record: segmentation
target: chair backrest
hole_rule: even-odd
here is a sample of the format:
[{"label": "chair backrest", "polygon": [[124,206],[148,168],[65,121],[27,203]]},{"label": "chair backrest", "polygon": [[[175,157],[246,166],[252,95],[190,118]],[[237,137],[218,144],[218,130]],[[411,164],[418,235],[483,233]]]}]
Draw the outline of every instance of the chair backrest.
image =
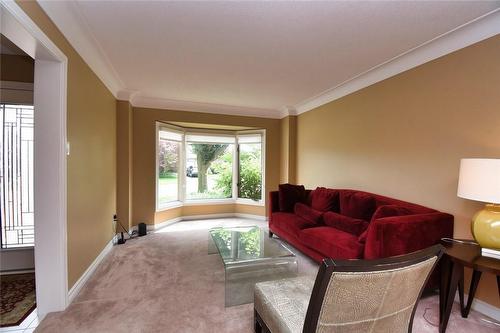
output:
[{"label": "chair backrest", "polygon": [[319,332],[411,332],[414,314],[419,299],[430,275],[443,253],[444,249],[441,245],[436,245],[424,250],[401,256],[374,260],[339,260],[325,259],[320,267],[313,289],[304,324],[303,333]]}]

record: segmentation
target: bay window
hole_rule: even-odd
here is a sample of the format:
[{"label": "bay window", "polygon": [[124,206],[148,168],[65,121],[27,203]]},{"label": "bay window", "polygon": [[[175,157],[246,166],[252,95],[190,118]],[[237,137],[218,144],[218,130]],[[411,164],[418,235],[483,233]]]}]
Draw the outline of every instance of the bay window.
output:
[{"label": "bay window", "polygon": [[208,203],[240,203],[263,205],[264,181],[263,172],[264,168],[263,147],[265,131],[261,130],[249,132],[202,130],[196,130],[186,129],[157,122],[157,210],[165,209],[176,205]]},{"label": "bay window", "polygon": [[263,163],[262,156],[262,136],[259,134],[238,135],[238,155],[239,159],[238,164],[238,198],[258,201],[262,201],[262,167]]},{"label": "bay window", "polygon": [[[235,136],[226,136],[191,134],[186,134],[186,141],[187,145],[186,154],[186,199],[219,199],[232,198],[232,185]],[[192,170],[196,171],[193,174]]]},{"label": "bay window", "polygon": [[157,159],[157,206],[162,207],[173,202],[180,201],[179,192],[181,182],[180,179],[182,174],[181,163],[181,154],[183,142],[183,133],[166,127],[159,127],[158,132]]}]

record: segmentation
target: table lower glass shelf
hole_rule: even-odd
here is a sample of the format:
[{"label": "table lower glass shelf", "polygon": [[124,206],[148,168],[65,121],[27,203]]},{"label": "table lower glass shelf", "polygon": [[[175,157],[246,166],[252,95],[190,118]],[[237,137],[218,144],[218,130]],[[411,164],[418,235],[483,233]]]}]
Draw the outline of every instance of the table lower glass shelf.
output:
[{"label": "table lower glass shelf", "polygon": [[223,260],[225,273],[225,307],[249,303],[253,302],[254,286],[258,282],[282,279],[296,276],[298,268],[296,256],[287,248],[276,240],[268,238],[264,230],[256,226],[240,227],[214,228],[209,231],[208,254],[218,253]]}]

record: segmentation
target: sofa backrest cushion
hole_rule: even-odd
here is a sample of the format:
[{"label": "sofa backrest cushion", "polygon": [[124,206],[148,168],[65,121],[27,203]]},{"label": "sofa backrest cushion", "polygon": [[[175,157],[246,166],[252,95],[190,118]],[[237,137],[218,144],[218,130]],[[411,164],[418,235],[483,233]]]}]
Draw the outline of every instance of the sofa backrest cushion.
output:
[{"label": "sofa backrest cushion", "polygon": [[375,211],[376,207],[376,202],[374,197],[368,193],[355,191],[343,190],[340,193],[340,214],[350,217],[367,221],[370,221],[372,216]]},{"label": "sofa backrest cushion", "polygon": [[372,221],[373,220],[386,217],[397,216],[411,215],[414,214],[411,210],[405,207],[400,206],[396,205],[384,205],[379,207],[378,207],[372,217]]},{"label": "sofa backrest cushion", "polygon": [[331,211],[338,212],[340,211],[339,192],[338,190],[330,189],[322,187],[318,187],[310,193],[311,208],[324,212]]},{"label": "sofa backrest cushion", "polygon": [[294,213],[298,216],[309,222],[311,222],[315,224],[322,224],[322,222],[323,212],[314,209],[310,207],[303,203],[299,202],[295,204],[294,209]]},{"label": "sofa backrest cushion", "polygon": [[397,206],[406,208],[411,211],[412,214],[420,214],[427,213],[436,212],[436,210],[416,204],[400,200],[379,195],[375,194],[372,194],[376,201],[376,206],[377,208],[382,206],[389,205],[395,205]]},{"label": "sofa backrest cushion", "polygon": [[358,236],[364,232],[368,227],[369,223],[367,221],[350,217],[333,212],[327,212],[323,214],[323,221],[325,225],[329,226],[348,233]]},{"label": "sofa backrest cushion", "polygon": [[279,187],[279,207],[280,211],[285,212],[294,212],[294,207],[297,202],[301,202],[302,203],[306,201],[306,191],[304,185],[280,184]]}]

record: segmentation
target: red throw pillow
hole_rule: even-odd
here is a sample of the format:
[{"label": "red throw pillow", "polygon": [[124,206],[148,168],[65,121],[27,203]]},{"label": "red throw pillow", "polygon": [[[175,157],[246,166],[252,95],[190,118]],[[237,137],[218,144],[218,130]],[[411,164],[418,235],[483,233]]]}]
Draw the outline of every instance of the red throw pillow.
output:
[{"label": "red throw pillow", "polygon": [[280,211],[285,212],[294,212],[294,207],[297,202],[304,202],[306,197],[306,193],[304,185],[280,184],[279,187],[279,207]]},{"label": "red throw pillow", "polygon": [[296,203],[294,209],[294,213],[299,216],[308,221],[316,224],[320,224],[321,222],[323,213],[312,208],[302,203]]},{"label": "red throw pillow", "polygon": [[310,193],[311,200],[311,207],[314,209],[325,212],[328,211],[332,211],[339,212],[339,193],[337,190],[329,189],[322,187],[318,187]]},{"label": "red throw pillow", "polygon": [[369,223],[366,221],[359,219],[353,218],[346,216],[333,212],[327,212],[323,214],[323,220],[326,225],[330,226],[342,231],[358,236],[362,234],[368,227]]},{"label": "red throw pillow", "polygon": [[376,208],[375,198],[367,193],[362,192],[350,191],[341,191],[340,196],[340,213],[343,215],[358,219],[361,219],[366,221],[370,221],[373,214]]},{"label": "red throw pillow", "polygon": [[411,215],[412,211],[407,208],[395,205],[383,205],[385,206],[380,206],[375,212],[372,218],[372,220],[373,220],[386,217],[394,216],[398,216]]}]

